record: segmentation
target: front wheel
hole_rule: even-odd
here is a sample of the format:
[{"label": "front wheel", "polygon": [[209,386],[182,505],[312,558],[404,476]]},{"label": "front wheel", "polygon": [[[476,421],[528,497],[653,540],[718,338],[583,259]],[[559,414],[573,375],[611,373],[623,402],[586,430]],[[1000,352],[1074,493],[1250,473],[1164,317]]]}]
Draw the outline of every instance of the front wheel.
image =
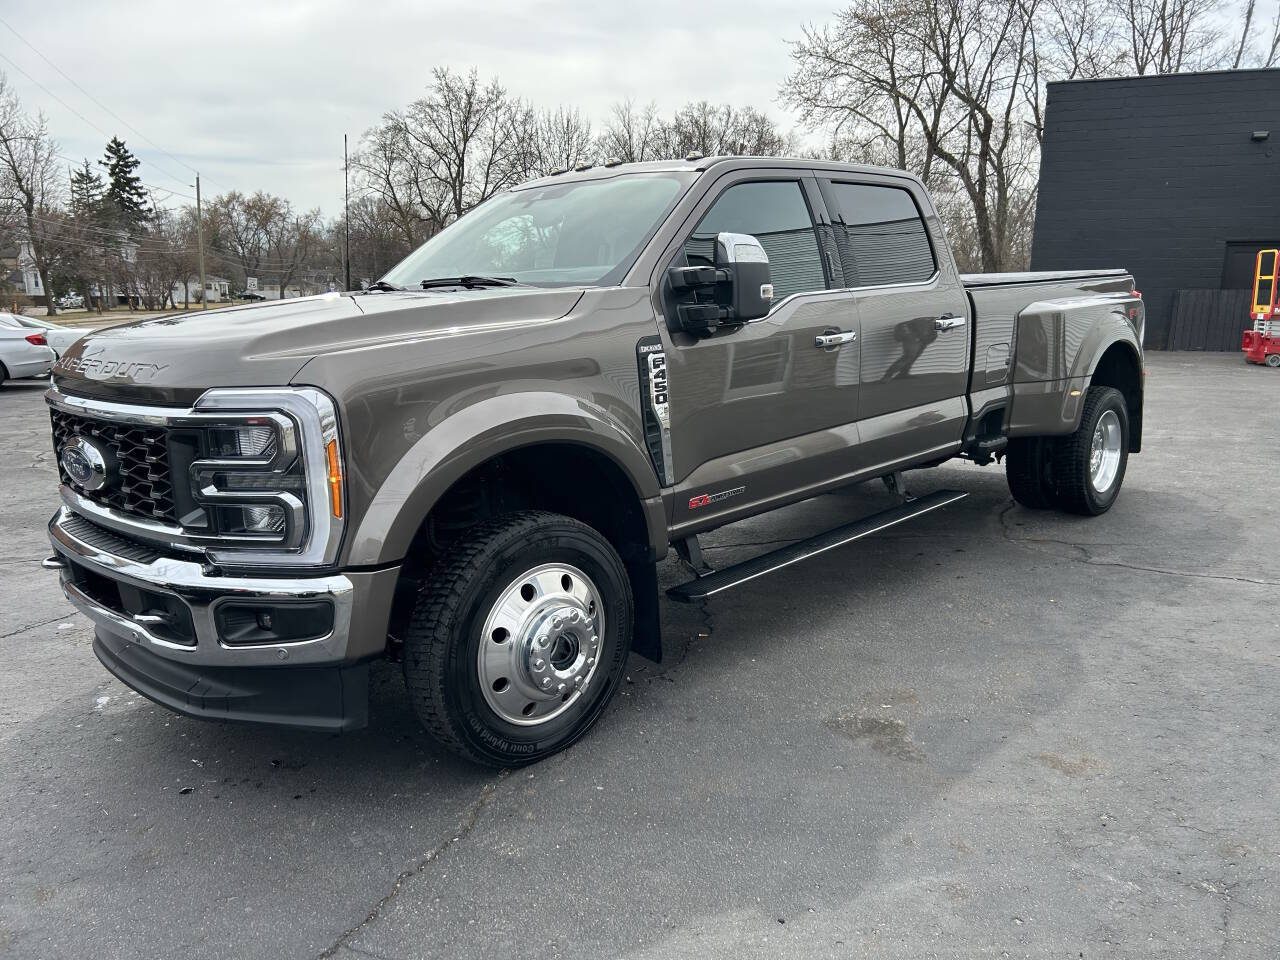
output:
[{"label": "front wheel", "polygon": [[1093,386],[1086,394],[1079,427],[1074,433],[1060,440],[1054,466],[1060,508],[1068,512],[1091,516],[1100,515],[1110,509],[1119,493],[1125,476],[1129,445],[1129,416],[1124,396],[1113,387]]},{"label": "front wheel", "polygon": [[627,572],[615,549],[598,532],[574,519],[546,512],[528,511],[506,515],[481,523],[448,550],[420,592],[404,641],[403,665],[406,684],[418,716],[429,732],[451,751],[481,764],[504,767],[533,763],[572,744],[594,724],[617,689],[631,648],[633,604]]}]

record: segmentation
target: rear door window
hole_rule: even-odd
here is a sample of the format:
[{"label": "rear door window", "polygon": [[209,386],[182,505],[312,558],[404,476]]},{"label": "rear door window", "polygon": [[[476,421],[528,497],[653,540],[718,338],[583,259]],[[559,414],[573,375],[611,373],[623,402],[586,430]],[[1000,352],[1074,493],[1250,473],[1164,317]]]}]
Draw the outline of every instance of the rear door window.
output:
[{"label": "rear door window", "polygon": [[931,279],[937,268],[926,227],[919,210],[909,191],[901,188],[866,184],[831,182],[827,187],[828,196],[835,200],[833,215],[837,247],[843,268],[846,286],[857,287],[922,282]]},{"label": "rear door window", "polygon": [[712,264],[715,238],[719,232],[748,234],[755,237],[767,253],[770,264],[770,277],[775,293],[775,303],[795,293],[824,290],[827,286],[822,266],[816,232],[800,183],[796,181],[764,181],[739,183],[729,187],[719,196],[684,244],[684,252],[690,265]]}]

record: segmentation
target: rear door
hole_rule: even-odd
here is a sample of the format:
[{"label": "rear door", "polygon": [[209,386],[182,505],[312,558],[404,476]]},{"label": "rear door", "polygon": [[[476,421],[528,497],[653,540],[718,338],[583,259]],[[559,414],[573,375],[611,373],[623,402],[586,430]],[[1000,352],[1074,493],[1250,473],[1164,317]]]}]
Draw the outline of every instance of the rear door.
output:
[{"label": "rear door", "polygon": [[831,216],[845,284],[853,292],[860,320],[859,467],[885,466],[933,452],[943,455],[959,445],[967,419],[966,392],[970,358],[970,320],[967,298],[948,251],[939,248],[942,234],[922,189],[915,182],[884,176],[827,177],[818,181]]}]

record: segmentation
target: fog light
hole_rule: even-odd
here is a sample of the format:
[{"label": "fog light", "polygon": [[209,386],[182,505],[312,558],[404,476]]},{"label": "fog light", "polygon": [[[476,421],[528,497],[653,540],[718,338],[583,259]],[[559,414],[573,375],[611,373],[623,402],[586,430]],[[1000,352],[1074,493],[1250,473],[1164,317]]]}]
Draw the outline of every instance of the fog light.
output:
[{"label": "fog light", "polygon": [[329,600],[310,601],[254,602],[238,601],[223,601],[216,606],[215,620],[220,640],[227,645],[275,644],[304,642],[325,637],[334,630],[334,606]]}]

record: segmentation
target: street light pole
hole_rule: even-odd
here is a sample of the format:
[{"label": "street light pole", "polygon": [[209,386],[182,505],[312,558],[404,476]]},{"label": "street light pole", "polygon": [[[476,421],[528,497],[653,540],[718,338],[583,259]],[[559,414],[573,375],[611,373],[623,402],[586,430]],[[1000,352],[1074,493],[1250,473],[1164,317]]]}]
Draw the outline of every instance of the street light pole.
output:
[{"label": "street light pole", "polygon": [[344,132],[344,223],[345,239],[344,254],[345,276],[345,290],[351,290],[350,247],[349,198],[348,153],[348,136]]},{"label": "street light pole", "polygon": [[206,283],[203,235],[203,225],[200,180],[198,172],[195,178],[197,213],[198,257],[200,280],[201,299],[202,309],[207,310],[208,291]]}]

